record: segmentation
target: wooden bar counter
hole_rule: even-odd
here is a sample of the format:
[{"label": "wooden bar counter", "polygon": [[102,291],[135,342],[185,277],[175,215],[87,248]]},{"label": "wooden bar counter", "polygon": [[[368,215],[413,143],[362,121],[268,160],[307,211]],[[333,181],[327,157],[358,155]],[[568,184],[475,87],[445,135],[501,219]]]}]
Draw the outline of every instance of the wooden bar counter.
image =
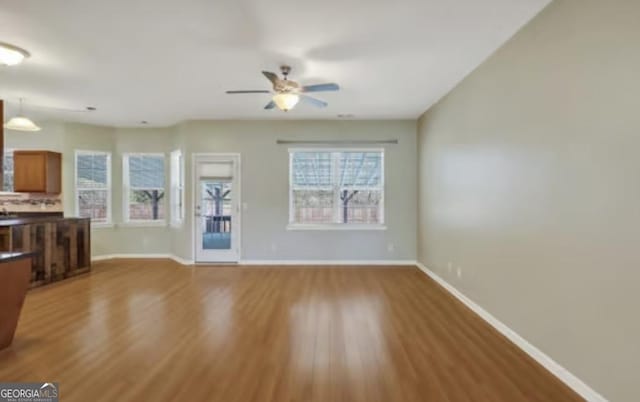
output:
[{"label": "wooden bar counter", "polygon": [[0,251],[34,253],[30,277],[30,287],[34,287],[68,278],[89,271],[91,267],[90,244],[90,218],[66,218],[59,216],[47,216],[45,217],[21,217],[10,219],[0,219]]},{"label": "wooden bar counter", "polygon": [[6,348],[12,343],[15,332],[26,293],[29,287],[31,275],[31,259],[36,255],[33,253],[0,253],[0,350]]}]

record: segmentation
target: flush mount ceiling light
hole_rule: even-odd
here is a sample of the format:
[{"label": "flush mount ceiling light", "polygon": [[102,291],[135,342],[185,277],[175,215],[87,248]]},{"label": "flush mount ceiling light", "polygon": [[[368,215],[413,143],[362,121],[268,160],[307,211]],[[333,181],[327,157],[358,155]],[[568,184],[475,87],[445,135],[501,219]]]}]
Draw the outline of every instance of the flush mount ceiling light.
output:
[{"label": "flush mount ceiling light", "polygon": [[278,108],[286,112],[294,108],[299,101],[300,98],[299,95],[291,93],[280,93],[273,96],[272,100],[276,104]]},{"label": "flush mount ceiling light", "polygon": [[34,123],[34,122],[27,118],[23,116],[22,109],[22,99],[20,99],[20,110],[18,115],[10,119],[4,126],[7,129],[19,131],[36,132],[42,129]]},{"label": "flush mount ceiling light", "polygon": [[30,53],[25,50],[15,46],[5,43],[0,42],[0,65],[14,66],[22,63],[24,59],[30,57]]}]

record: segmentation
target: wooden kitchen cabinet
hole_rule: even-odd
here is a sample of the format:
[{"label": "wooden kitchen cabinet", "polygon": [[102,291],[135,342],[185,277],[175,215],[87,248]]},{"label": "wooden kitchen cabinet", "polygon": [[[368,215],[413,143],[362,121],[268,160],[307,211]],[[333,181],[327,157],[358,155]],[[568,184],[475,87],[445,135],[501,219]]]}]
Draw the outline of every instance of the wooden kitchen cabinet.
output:
[{"label": "wooden kitchen cabinet", "polygon": [[60,153],[48,151],[14,151],[14,192],[21,192],[59,194],[61,191],[62,176],[61,163],[62,156]]}]

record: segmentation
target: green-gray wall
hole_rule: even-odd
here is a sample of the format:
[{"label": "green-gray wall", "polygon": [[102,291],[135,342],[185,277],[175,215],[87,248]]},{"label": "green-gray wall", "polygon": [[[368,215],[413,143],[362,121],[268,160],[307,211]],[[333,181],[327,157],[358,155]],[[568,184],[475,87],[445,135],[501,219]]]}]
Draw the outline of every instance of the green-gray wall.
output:
[{"label": "green-gray wall", "polygon": [[[181,124],[177,128],[186,155],[199,152],[241,153],[242,181],[242,203],[247,204],[242,217],[242,258],[252,260],[416,260],[417,158],[415,121],[337,121],[269,122],[195,121]],[[288,146],[275,144],[277,139],[302,140],[380,140],[397,139],[399,144],[385,146],[385,231],[287,231],[288,215]],[[190,239],[193,214],[187,214],[186,225],[173,233],[174,253],[182,257],[190,258],[192,250]],[[186,189],[186,205],[192,204],[192,184],[188,179]],[[191,177],[192,166],[187,159],[186,176]]]},{"label": "green-gray wall", "polygon": [[640,2],[636,0],[557,0],[419,120],[419,260],[607,398],[617,401],[639,401],[640,359],[640,325],[637,308],[640,303],[640,254],[637,250],[640,237],[640,118],[638,96],[640,89]]},{"label": "green-gray wall", "polygon": [[[242,161],[242,201],[247,207],[242,214],[242,235],[241,256],[243,260],[393,260],[412,261],[416,259],[417,162],[416,121],[193,121],[166,128],[126,129],[67,123],[44,123],[42,133],[11,133],[7,137],[7,148],[56,150],[63,153],[63,202],[66,215],[75,215],[74,150],[108,151],[112,153],[112,210],[114,227],[94,229],[92,235],[92,252],[94,256],[121,254],[172,254],[187,260],[193,259],[192,230],[192,153],[240,153]],[[387,229],[383,231],[287,231],[288,215],[288,147],[276,144],[277,139],[330,140],[378,140],[397,139],[399,144],[386,146],[385,161],[385,217]],[[161,152],[167,155],[167,190],[169,185],[169,152],[180,148],[185,156],[186,178],[186,219],[182,227],[139,227],[123,224],[122,154],[130,152]]]}]

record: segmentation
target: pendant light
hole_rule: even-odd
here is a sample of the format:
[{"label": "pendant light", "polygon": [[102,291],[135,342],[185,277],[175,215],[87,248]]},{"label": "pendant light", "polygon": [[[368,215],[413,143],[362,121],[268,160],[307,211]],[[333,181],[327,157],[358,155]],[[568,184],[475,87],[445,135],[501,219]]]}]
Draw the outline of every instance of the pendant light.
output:
[{"label": "pendant light", "polygon": [[20,99],[20,107],[18,115],[12,118],[5,124],[4,123],[4,128],[11,130],[32,132],[36,132],[42,129],[32,121],[26,117],[25,118],[22,111],[23,109],[22,101],[24,100]]},{"label": "pendant light", "polygon": [[6,43],[0,42],[0,65],[13,66],[17,65],[21,63],[31,55],[25,50],[15,46]]}]

